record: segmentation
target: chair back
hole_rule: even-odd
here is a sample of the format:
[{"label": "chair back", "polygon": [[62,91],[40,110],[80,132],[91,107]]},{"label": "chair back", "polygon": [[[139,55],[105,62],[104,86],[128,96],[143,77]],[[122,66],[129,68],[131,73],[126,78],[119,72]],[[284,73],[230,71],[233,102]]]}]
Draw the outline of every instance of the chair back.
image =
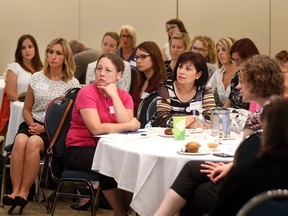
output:
[{"label": "chair back", "polygon": [[157,110],[157,93],[156,91],[154,92],[149,94],[147,97],[142,100],[138,107],[137,114],[137,118],[140,122],[141,123],[141,127],[139,128],[145,128],[145,126],[150,120],[153,126],[158,126],[156,114]]},{"label": "chair back", "polygon": [[261,146],[261,138],[262,130],[260,130],[248,136],[240,143],[240,144],[238,148],[235,153],[234,160],[234,164],[236,164],[252,160],[252,159],[256,158]]},{"label": "chair back", "polygon": [[280,189],[278,190],[269,190],[255,196],[248,201],[239,211],[236,216],[257,216],[261,215],[270,216],[276,216],[274,215],[281,216],[288,215],[288,190],[284,190]]},{"label": "chair back", "polygon": [[50,142],[54,139],[59,125],[61,121],[65,111],[70,101],[72,104],[65,118],[62,126],[60,129],[59,133],[56,138],[53,148],[54,153],[62,157],[64,153],[66,136],[70,127],[70,122],[72,118],[72,112],[76,98],[77,95],[80,89],[81,88],[72,88],[66,92],[65,97],[63,97],[55,98],[47,107],[45,115],[45,128],[49,138]]}]

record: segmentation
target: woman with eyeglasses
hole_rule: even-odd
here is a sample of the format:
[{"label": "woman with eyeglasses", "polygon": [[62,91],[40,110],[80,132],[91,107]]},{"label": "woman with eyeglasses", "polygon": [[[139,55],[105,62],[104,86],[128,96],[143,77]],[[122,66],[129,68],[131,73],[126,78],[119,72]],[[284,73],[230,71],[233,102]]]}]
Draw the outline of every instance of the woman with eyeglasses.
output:
[{"label": "woman with eyeglasses", "polygon": [[185,52],[189,50],[190,46],[190,40],[188,34],[180,32],[176,32],[171,38],[169,44],[170,46],[171,60],[168,60],[164,62],[166,67],[167,73],[167,77],[168,79],[172,79],[173,75],[173,71],[175,67],[177,61],[180,55]]},{"label": "woman with eyeglasses", "polygon": [[[235,42],[231,48],[230,53],[232,58],[231,60],[239,67],[243,61],[251,56],[259,54],[259,52],[256,46],[253,41],[247,38],[243,38]],[[239,90],[236,88],[239,82],[239,68],[238,69],[237,71],[234,75],[231,80],[230,92],[228,100],[225,103],[223,107],[227,108],[232,107],[230,108],[245,109],[249,110],[249,103],[243,101]],[[251,101],[251,103],[255,103],[253,102]]]},{"label": "woman with eyeglasses", "polygon": [[[180,216],[184,216],[209,214],[215,204],[220,191],[223,187],[223,183],[227,175],[233,166],[233,162],[227,163],[207,161],[190,161],[185,164],[172,185],[154,216],[173,216],[180,211]],[[240,74],[240,83],[237,87],[241,93],[244,101],[249,101],[254,100],[263,106],[269,99],[273,95],[282,95],[284,91],[284,76],[277,63],[266,56],[257,55],[245,61],[241,67]],[[251,114],[245,125],[244,132],[244,137],[250,133],[262,129],[262,124],[260,120],[260,112]],[[228,210],[230,203],[229,205],[229,199],[227,204],[221,206],[225,212],[216,215],[229,215],[236,215]],[[237,200],[238,196],[234,194],[227,188],[227,192]]]},{"label": "woman with eyeglasses", "polygon": [[141,101],[145,98],[150,94],[154,92],[158,89],[159,85],[167,79],[167,74],[165,66],[162,57],[161,52],[158,46],[155,42],[151,41],[147,41],[142,43],[136,48],[136,52],[135,57],[137,68],[137,76],[134,85],[133,89],[132,96],[134,103],[134,116],[136,116],[138,107]]},{"label": "woman with eyeglasses", "polygon": [[191,44],[190,51],[200,53],[205,59],[207,64],[209,77],[210,78],[217,69],[218,67],[215,65],[216,61],[216,52],[215,43],[211,37],[199,35],[200,36],[196,36],[191,40]]},{"label": "woman with eyeglasses", "polygon": [[[172,127],[173,124],[172,119],[172,114],[186,114],[186,128],[195,128],[198,123],[197,118],[198,112],[203,109],[208,109],[215,108],[215,101],[211,89],[205,87],[208,79],[208,71],[205,59],[201,54],[192,52],[186,52],[180,55],[175,67],[172,80],[167,80],[165,84],[161,85],[158,90],[157,107],[157,115],[161,127]],[[199,123],[198,127],[201,126]]]},{"label": "woman with eyeglasses", "polygon": [[227,38],[222,38],[216,43],[217,59],[219,69],[216,70],[210,79],[207,85],[211,86],[213,90],[216,103],[217,107],[222,107],[225,103],[230,93],[230,88],[231,80],[234,75],[238,69],[237,65],[235,64],[231,61],[230,50],[232,46],[235,42],[236,41],[235,39],[230,37],[225,37]]},{"label": "woman with eyeglasses", "polygon": [[162,57],[164,61],[169,60],[171,60],[170,47],[170,40],[173,35],[177,32],[182,32],[188,34],[188,33],[182,21],[178,19],[172,19],[166,22],[166,31],[168,35],[168,41],[161,49],[161,51]]},{"label": "woman with eyeglasses", "polygon": [[131,66],[135,67],[136,66],[135,57],[136,36],[136,31],[134,27],[130,25],[123,25],[120,30],[120,47],[116,52],[117,56],[118,55],[124,60],[129,62]]}]

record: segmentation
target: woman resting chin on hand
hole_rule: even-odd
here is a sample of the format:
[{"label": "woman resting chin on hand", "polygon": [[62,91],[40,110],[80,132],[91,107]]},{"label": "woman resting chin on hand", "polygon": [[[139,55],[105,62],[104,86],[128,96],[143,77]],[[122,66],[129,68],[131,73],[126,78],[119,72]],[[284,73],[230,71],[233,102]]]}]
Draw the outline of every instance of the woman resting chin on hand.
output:
[{"label": "woman resting chin on hand", "polygon": [[[66,147],[64,161],[65,168],[69,169],[91,171],[93,159],[99,138],[92,137],[96,135],[122,132],[129,131],[137,131],[140,127],[140,122],[133,117],[133,109],[134,105],[131,96],[125,91],[117,88],[116,81],[120,79],[124,68],[123,60],[115,54],[107,53],[101,56],[97,63],[95,71],[95,82],[81,89],[77,96],[72,114],[71,126],[68,132],[66,140]],[[101,174],[93,172],[94,174],[99,176],[101,189],[115,211],[115,215],[127,215],[127,213],[132,196],[131,194],[118,189],[116,181],[112,178]],[[83,205],[89,206],[90,201],[83,202],[83,199],[79,205],[73,205],[72,208],[78,210],[83,210]]]}]

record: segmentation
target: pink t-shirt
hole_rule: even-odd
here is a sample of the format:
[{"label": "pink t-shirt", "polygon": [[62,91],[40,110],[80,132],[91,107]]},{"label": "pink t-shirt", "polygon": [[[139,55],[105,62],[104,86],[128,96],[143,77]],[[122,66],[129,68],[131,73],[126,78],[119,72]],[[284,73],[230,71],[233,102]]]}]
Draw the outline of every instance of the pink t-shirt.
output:
[{"label": "pink t-shirt", "polygon": [[[77,96],[72,114],[71,126],[68,132],[66,139],[66,148],[74,146],[89,146],[96,147],[99,138],[93,138],[92,135],[86,126],[80,114],[80,109],[87,108],[93,108],[97,109],[101,123],[117,123],[116,118],[114,113],[113,115],[113,105],[111,97],[106,97],[101,94],[96,87],[94,82],[93,84],[83,87],[79,92]],[[133,101],[131,96],[124,90],[118,89],[118,93],[121,100],[125,108],[133,110]],[[93,118],[93,116],[90,117]]]}]

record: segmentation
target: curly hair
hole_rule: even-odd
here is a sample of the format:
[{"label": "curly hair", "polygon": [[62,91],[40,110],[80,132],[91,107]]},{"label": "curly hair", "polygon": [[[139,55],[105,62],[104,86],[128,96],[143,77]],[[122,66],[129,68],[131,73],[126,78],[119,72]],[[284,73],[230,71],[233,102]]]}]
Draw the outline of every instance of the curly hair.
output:
[{"label": "curly hair", "polygon": [[191,50],[195,42],[196,41],[198,40],[202,42],[205,54],[205,56],[204,57],[207,63],[215,64],[217,59],[216,56],[216,48],[214,40],[211,37],[200,35],[196,36],[191,40],[191,45],[190,50]]},{"label": "curly hair", "polygon": [[239,79],[240,83],[246,82],[252,85],[251,94],[259,98],[267,98],[273,95],[283,95],[284,91],[284,74],[281,70],[279,64],[274,60],[267,56],[263,55],[255,55],[245,60],[241,66],[239,75]]}]

